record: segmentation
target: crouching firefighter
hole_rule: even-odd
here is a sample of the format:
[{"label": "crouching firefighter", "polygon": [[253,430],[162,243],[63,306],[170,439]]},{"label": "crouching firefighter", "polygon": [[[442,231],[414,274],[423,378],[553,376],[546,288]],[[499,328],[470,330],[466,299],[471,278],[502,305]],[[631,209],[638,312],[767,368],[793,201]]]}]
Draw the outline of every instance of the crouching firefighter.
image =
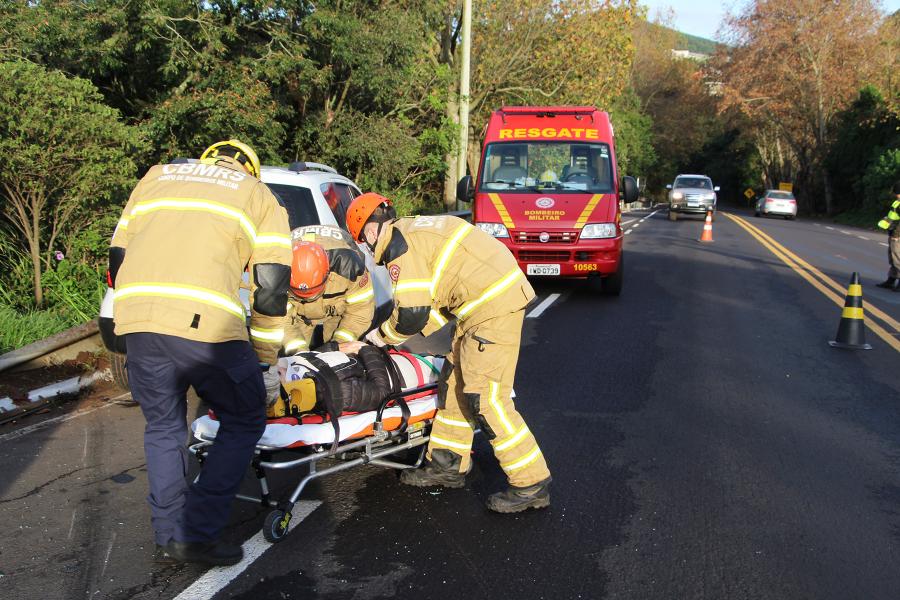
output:
[{"label": "crouching firefighter", "polygon": [[[291,246],[287,214],[260,179],[260,162],[251,148],[235,139],[210,146],[196,163],[158,165],[151,168],[133,191],[111,240],[109,282],[114,289],[115,334],[125,336],[128,378],[134,399],[138,402],[147,421],[144,440],[149,482],[149,504],[157,547],[155,558],[158,562],[197,562],[213,565],[235,564],[243,557],[242,547],[218,541],[228,520],[231,504],[265,426],[266,396],[279,393],[277,371],[264,375],[259,362],[273,363],[282,343],[290,270]],[[199,478],[189,486],[186,482],[187,454],[186,393],[190,385],[215,411],[220,421],[220,431],[204,462]],[[244,268],[249,271],[252,289],[249,341],[245,311],[238,294]]]},{"label": "crouching firefighter", "polygon": [[416,486],[462,487],[471,466],[471,451],[475,425],[486,435],[509,481],[508,489],[491,495],[487,502],[488,509],[506,513],[549,506],[550,473],[537,442],[514,405],[511,395],[525,310],[535,293],[506,247],[485,232],[453,216],[423,216],[397,219],[390,200],[371,192],[357,197],[347,210],[349,233],[372,248],[376,263],[387,266],[393,285],[395,308],[389,319],[366,338],[374,343],[399,344],[418,332],[428,336],[453,318],[457,319],[451,353],[444,365],[441,381],[441,403],[432,431],[424,467],[402,472],[401,482]]},{"label": "crouching firefighter", "polygon": [[321,351],[336,350],[347,352],[357,350],[360,344],[354,344],[372,325],[375,309],[375,296],[371,278],[366,269],[364,255],[346,232],[339,228],[326,225],[313,225],[295,229],[292,234],[293,243],[288,318],[284,341],[284,354],[291,354],[312,349]]}]

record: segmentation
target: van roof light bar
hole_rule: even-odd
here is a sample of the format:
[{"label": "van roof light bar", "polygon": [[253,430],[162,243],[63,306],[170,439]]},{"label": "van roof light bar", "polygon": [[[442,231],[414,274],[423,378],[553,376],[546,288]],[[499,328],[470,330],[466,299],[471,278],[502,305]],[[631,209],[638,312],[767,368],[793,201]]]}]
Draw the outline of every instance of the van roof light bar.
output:
[{"label": "van roof light bar", "polygon": [[591,115],[598,110],[591,106],[547,106],[543,107],[527,106],[503,106],[499,111],[505,115],[537,115],[544,116],[567,115]]},{"label": "van roof light bar", "polygon": [[298,173],[313,170],[315,170],[337,174],[337,170],[330,166],[324,164],[312,162],[296,161],[291,163],[288,167],[289,170]]}]

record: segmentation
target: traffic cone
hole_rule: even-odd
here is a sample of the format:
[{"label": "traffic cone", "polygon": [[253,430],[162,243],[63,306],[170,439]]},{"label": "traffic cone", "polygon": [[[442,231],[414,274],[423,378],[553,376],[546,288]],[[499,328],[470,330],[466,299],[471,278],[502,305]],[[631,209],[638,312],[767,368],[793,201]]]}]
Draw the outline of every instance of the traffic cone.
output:
[{"label": "traffic cone", "polygon": [[708,211],[706,217],[701,238],[698,240],[701,242],[713,242],[712,227],[712,211]]},{"label": "traffic cone", "polygon": [[859,274],[855,271],[851,277],[841,318],[835,341],[828,342],[832,347],[848,349],[859,349],[868,350],[872,348],[865,340],[865,331],[862,292],[862,287],[859,282]]}]

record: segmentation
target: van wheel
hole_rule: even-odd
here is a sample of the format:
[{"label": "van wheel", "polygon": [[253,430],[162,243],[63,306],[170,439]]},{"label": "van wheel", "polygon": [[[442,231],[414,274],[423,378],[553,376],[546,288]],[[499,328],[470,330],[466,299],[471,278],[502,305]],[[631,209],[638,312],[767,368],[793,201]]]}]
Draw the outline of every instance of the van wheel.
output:
[{"label": "van wheel", "polygon": [[601,280],[601,289],[603,294],[609,296],[619,296],[621,293],[623,285],[624,265],[624,252],[620,258],[617,270],[614,274],[606,277]]},{"label": "van wheel", "polygon": [[110,368],[114,383],[124,391],[129,391],[127,371],[125,367],[126,355],[114,352],[110,352]]},{"label": "van wheel", "polygon": [[677,213],[669,209],[668,214],[668,219],[671,221],[677,221]]}]

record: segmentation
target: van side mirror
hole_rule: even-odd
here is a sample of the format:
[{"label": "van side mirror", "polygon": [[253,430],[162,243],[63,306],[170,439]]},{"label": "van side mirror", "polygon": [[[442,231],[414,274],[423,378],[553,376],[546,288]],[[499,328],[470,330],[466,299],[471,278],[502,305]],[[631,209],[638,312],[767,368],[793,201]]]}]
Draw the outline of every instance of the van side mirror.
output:
[{"label": "van side mirror", "polygon": [[667,184],[666,187],[667,190],[671,190],[673,188],[672,184]]},{"label": "van side mirror", "polygon": [[714,189],[715,192],[719,192],[720,191],[720,187],[719,186],[715,186]]},{"label": "van side mirror", "polygon": [[624,176],[622,180],[623,198],[625,203],[629,204],[638,201],[638,187],[635,178],[630,176]]},{"label": "van side mirror", "polygon": [[456,194],[457,199],[463,202],[470,202],[474,199],[475,191],[474,183],[471,175],[464,175],[459,181],[457,185]]}]

